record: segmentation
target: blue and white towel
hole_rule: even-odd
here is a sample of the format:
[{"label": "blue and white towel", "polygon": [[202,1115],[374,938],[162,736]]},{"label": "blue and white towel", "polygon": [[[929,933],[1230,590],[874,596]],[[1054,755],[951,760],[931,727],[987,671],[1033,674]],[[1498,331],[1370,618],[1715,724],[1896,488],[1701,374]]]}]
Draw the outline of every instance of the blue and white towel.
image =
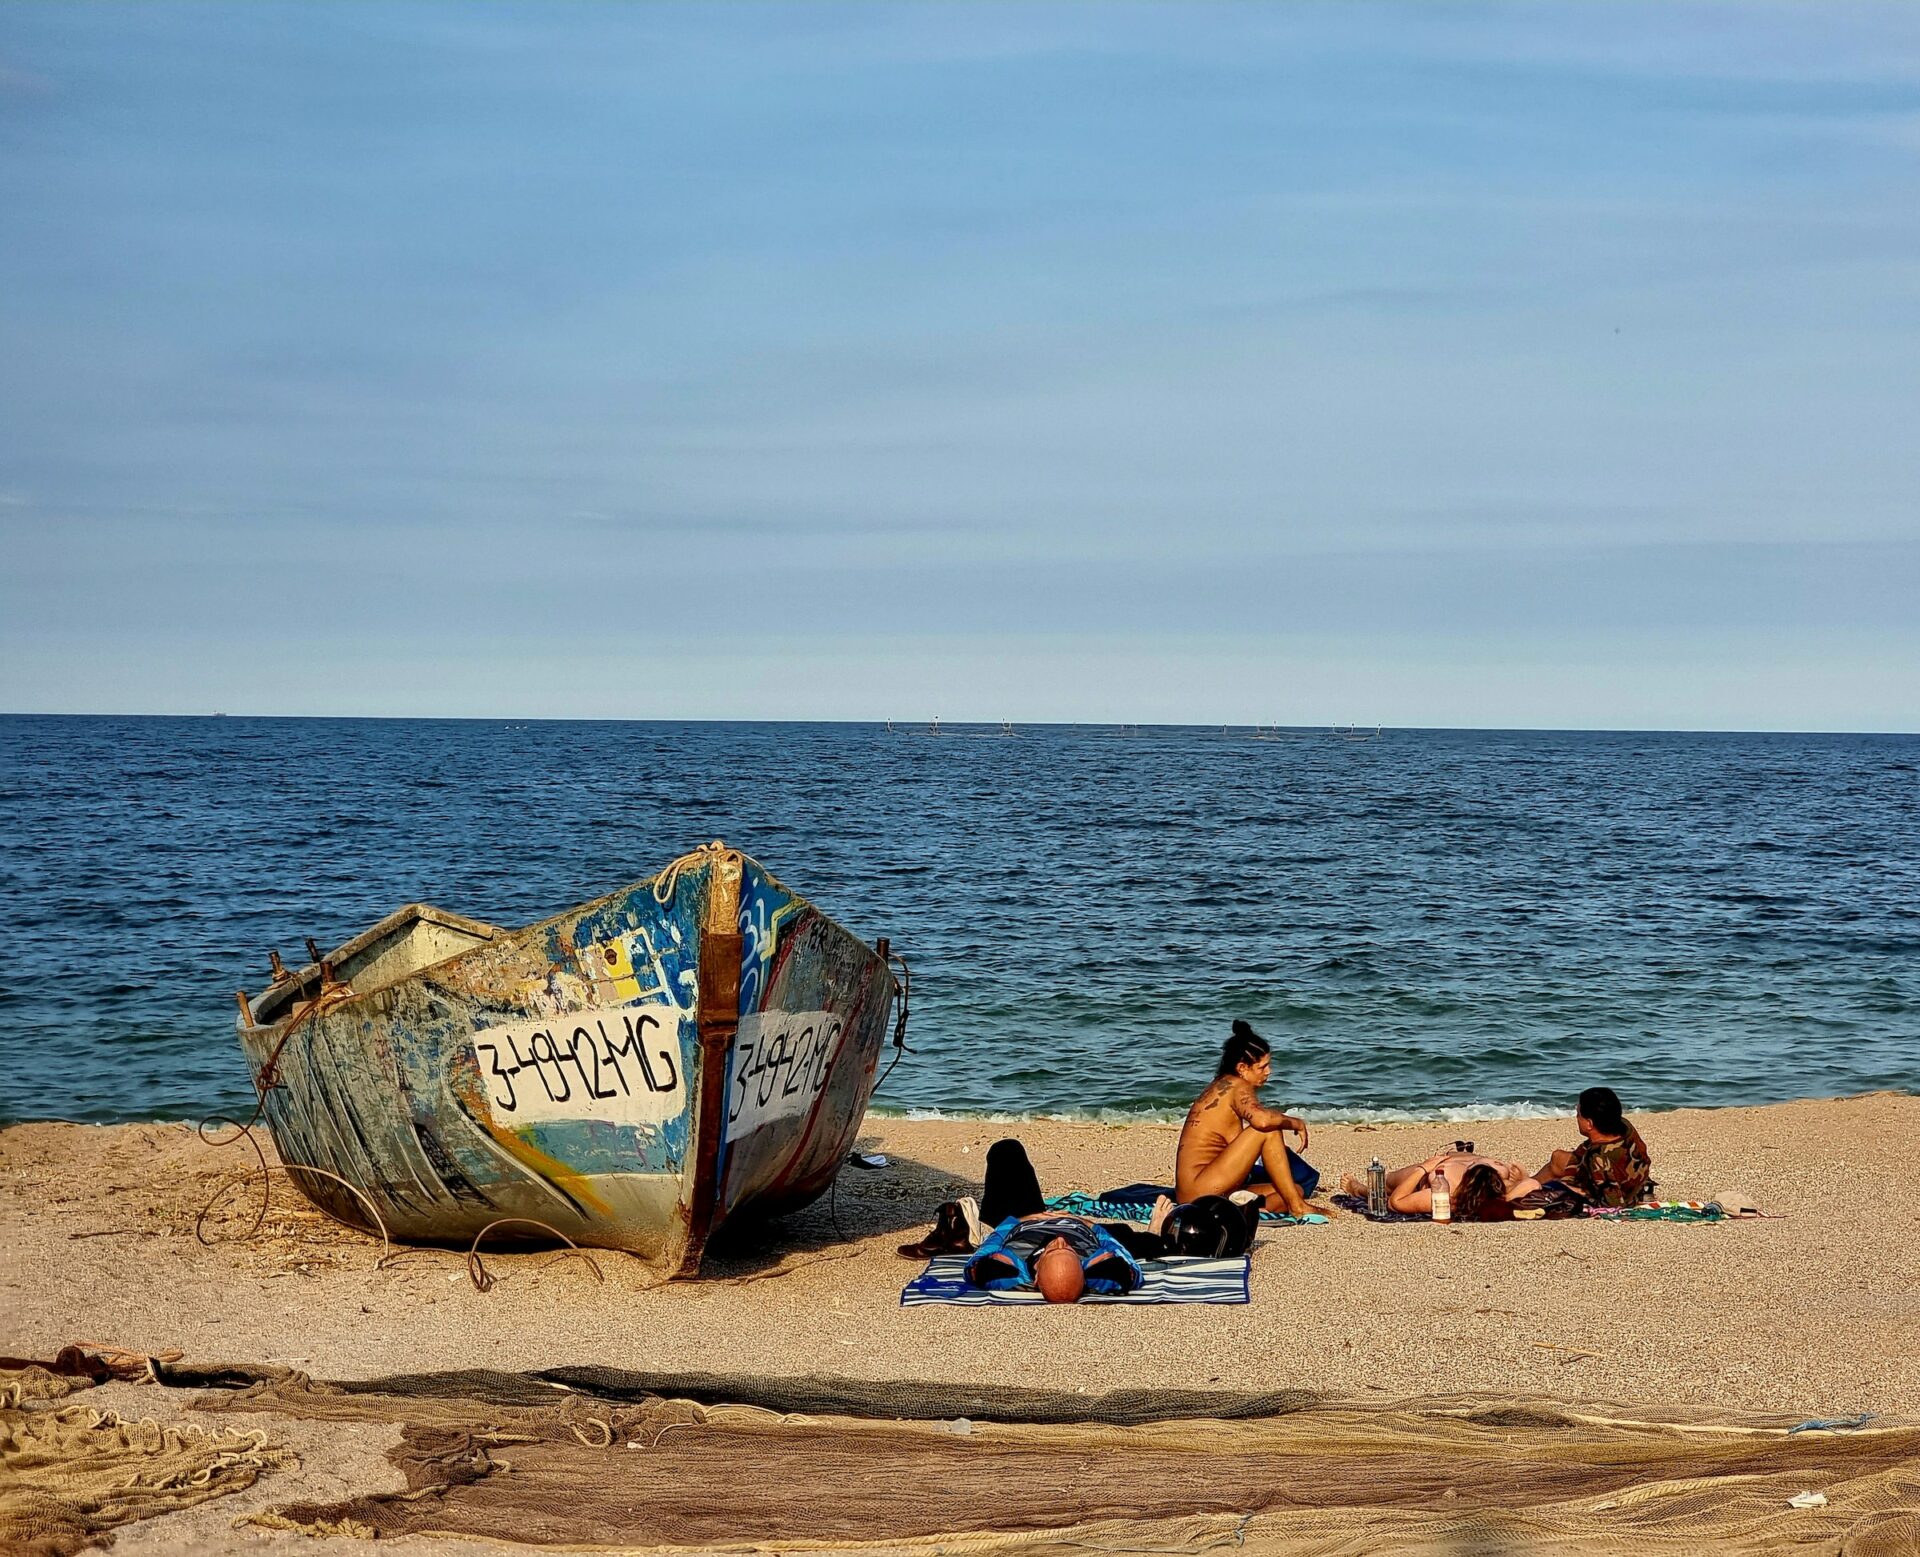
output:
[{"label": "blue and white towel", "polygon": [[[1080,1303],[1199,1303],[1244,1304],[1249,1302],[1249,1257],[1244,1255],[1218,1258],[1171,1257],[1141,1262],[1144,1278],[1136,1290],[1122,1295],[1086,1294]],[[988,1291],[969,1285],[965,1273],[970,1254],[952,1254],[933,1257],[925,1272],[907,1284],[901,1295],[901,1306],[940,1304],[975,1306],[1006,1304],[1040,1304],[1046,1301],[1037,1291]]]},{"label": "blue and white towel", "polygon": [[[1094,1197],[1082,1192],[1070,1193],[1048,1197],[1046,1203],[1049,1210],[1092,1217],[1097,1220],[1121,1221],[1143,1224],[1151,1222],[1152,1202],[1120,1201]],[[1260,1218],[1263,1228],[1309,1225],[1324,1225],[1328,1218],[1316,1212],[1300,1217],[1263,1211]]]}]

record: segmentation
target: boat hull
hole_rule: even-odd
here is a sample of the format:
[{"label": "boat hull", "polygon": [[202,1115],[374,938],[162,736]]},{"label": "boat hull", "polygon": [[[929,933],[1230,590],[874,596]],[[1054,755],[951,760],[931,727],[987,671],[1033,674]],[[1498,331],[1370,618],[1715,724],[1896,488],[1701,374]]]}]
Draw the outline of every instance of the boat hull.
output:
[{"label": "boat hull", "polygon": [[[791,1211],[823,1193],[844,1161],[863,1120],[897,986],[884,958],[783,886],[753,860],[716,844],[651,878],[517,933],[410,909],[251,1003],[239,1031],[277,1148],[302,1190],[334,1216],[365,1226],[368,1214],[352,1191],[298,1165],[340,1176],[368,1198],[395,1239],[464,1242],[505,1218],[544,1224],[580,1244],[629,1250],[665,1276],[692,1274],[708,1237],[727,1221]],[[409,969],[454,944],[452,955]]]}]

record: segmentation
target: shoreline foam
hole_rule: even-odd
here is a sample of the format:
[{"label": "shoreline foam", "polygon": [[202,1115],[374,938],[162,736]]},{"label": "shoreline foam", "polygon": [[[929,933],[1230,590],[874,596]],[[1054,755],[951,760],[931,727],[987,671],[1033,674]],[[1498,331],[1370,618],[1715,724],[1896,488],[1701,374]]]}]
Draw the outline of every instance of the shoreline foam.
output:
[{"label": "shoreline foam", "polygon": [[[1498,1123],[1517,1121],[1568,1119],[1572,1105],[1572,1093],[1565,1103],[1545,1103],[1528,1100],[1495,1103],[1475,1102],[1427,1107],[1318,1105],[1310,1101],[1287,1099],[1287,1108],[1308,1118],[1310,1125],[1351,1126]],[[1159,1109],[1096,1108],[1083,1110],[1044,1110],[1024,1113],[1006,1110],[877,1105],[869,1108],[868,1119],[913,1122],[970,1122],[1017,1125],[1026,1123],[1179,1125],[1185,1117],[1186,1107]],[[1774,1108],[1800,1103],[1843,1102],[1882,1097],[1912,1097],[1920,1095],[1895,1089],[1878,1089],[1857,1093],[1706,1106],[1689,1104],[1643,1106],[1628,1110],[1634,1116],[1657,1116],[1681,1112],[1713,1113]]]}]

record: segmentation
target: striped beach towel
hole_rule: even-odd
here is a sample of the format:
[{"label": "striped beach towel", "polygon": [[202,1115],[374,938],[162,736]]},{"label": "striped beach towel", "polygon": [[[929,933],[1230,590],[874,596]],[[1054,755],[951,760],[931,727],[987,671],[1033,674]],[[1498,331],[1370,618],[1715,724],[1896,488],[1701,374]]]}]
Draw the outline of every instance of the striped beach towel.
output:
[{"label": "striped beach towel", "polygon": [[[1110,1303],[1144,1304],[1193,1303],[1244,1304],[1249,1302],[1249,1257],[1244,1255],[1219,1258],[1172,1257],[1142,1262],[1143,1282],[1135,1291],[1122,1295],[1086,1294],[1081,1304]],[[901,1295],[901,1306],[940,1304],[971,1306],[1045,1303],[1037,1291],[989,1291],[971,1286],[965,1278],[966,1253],[933,1257],[924,1273],[908,1283]]]}]

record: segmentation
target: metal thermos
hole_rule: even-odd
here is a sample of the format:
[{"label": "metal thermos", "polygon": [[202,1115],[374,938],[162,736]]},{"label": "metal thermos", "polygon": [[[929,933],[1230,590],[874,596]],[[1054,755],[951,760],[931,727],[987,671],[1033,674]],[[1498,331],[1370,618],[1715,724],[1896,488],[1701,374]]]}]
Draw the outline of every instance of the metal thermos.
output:
[{"label": "metal thermos", "polygon": [[1388,1209],[1388,1192],[1385,1166],[1377,1156],[1370,1163],[1367,1172],[1367,1201],[1369,1214],[1379,1216],[1385,1215]]}]

